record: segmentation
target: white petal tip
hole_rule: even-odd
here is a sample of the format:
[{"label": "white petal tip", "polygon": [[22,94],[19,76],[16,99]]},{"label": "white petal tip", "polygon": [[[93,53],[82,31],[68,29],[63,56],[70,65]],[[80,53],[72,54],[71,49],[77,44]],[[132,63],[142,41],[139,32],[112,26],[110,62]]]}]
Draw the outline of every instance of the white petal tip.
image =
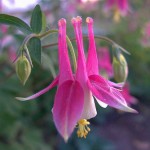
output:
[{"label": "white petal tip", "polygon": [[127,107],[122,111],[131,112],[129,113],[134,113],[138,114],[138,110],[137,112],[136,110],[129,107]]},{"label": "white petal tip", "polygon": [[68,136],[65,136],[64,139],[65,143],[69,142],[68,141]]},{"label": "white petal tip", "polygon": [[22,101],[26,101],[30,99],[19,97],[15,97],[15,99]]},{"label": "white petal tip", "polygon": [[104,108],[107,108],[108,104],[107,104],[103,102],[97,98],[95,96],[95,98],[100,106]]}]

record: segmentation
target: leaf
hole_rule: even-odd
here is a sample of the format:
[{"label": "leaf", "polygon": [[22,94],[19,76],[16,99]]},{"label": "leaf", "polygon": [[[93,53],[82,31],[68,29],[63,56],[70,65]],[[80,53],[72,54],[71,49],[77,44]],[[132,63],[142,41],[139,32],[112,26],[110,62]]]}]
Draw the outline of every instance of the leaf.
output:
[{"label": "leaf", "polygon": [[41,42],[39,38],[33,37],[35,38],[31,38],[28,44],[28,49],[32,59],[34,59],[37,63],[41,63]]},{"label": "leaf", "polygon": [[32,13],[32,15],[30,23],[31,28],[34,33],[40,33],[42,29],[42,13],[41,9],[39,5],[36,5]]},{"label": "leaf", "polygon": [[44,68],[50,70],[52,74],[52,75],[55,79],[56,75],[56,74],[53,62],[51,59],[52,58],[49,58],[47,54],[43,52],[42,53],[42,64]]},{"label": "leaf", "polygon": [[47,26],[46,18],[45,14],[42,12],[42,30],[43,32],[46,31],[46,24]]},{"label": "leaf", "polygon": [[27,25],[29,24],[27,24],[22,20],[14,16],[9,15],[5,14],[0,14],[0,23],[8,25],[12,25],[16,27],[21,31],[24,33],[29,34],[32,32],[30,27]]}]

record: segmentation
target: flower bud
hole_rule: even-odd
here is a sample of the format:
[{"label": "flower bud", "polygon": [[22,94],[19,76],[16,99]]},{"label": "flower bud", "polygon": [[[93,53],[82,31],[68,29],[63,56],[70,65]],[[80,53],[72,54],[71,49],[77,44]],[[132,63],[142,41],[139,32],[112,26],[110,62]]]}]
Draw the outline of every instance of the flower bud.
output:
[{"label": "flower bud", "polygon": [[31,72],[31,66],[27,58],[25,57],[27,56],[20,56],[17,61],[16,64],[16,72],[18,77],[22,83],[24,85],[26,82]]},{"label": "flower bud", "polygon": [[120,53],[119,55],[118,53],[118,57],[115,57],[114,55],[113,59],[113,63],[114,77],[117,82],[125,82],[126,79],[128,74],[128,68],[127,63],[124,56]]}]

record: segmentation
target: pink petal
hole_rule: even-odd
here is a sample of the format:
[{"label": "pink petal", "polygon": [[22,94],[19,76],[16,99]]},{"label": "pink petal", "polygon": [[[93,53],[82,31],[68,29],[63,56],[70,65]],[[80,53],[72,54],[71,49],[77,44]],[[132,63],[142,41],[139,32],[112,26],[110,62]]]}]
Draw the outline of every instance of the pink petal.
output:
[{"label": "pink petal", "polygon": [[88,75],[92,75],[94,74],[98,75],[99,74],[98,65],[98,61],[95,42],[94,36],[93,25],[93,19],[89,17],[86,19],[86,20],[88,27],[88,33],[89,43],[88,54],[86,66],[87,68]]},{"label": "pink petal", "polygon": [[99,76],[95,75],[93,75],[89,77],[90,82],[87,83],[89,83],[89,87],[91,90],[94,96],[99,100],[107,104],[112,107],[125,111],[130,112],[136,112],[135,110],[127,106],[127,105],[124,98],[122,96],[118,90],[109,86],[108,85],[106,80],[104,83],[104,79]]},{"label": "pink petal", "polygon": [[86,66],[85,57],[83,46],[83,41],[82,36],[81,25],[82,21],[81,17],[78,16],[77,18],[73,18],[72,21],[72,23],[73,25],[76,38],[78,53],[77,64],[76,79],[81,83],[82,81],[83,85],[87,80],[88,79],[87,74]]},{"label": "pink petal", "polygon": [[59,29],[58,43],[59,51],[59,72],[60,76],[59,79],[59,84],[61,84],[65,81],[68,80],[72,80],[73,78],[70,62],[68,54],[68,52],[66,38],[66,20],[62,18],[63,19],[60,19],[58,23]]},{"label": "pink petal", "polygon": [[101,107],[106,108],[108,105],[95,97],[96,100]]},{"label": "pink petal", "polygon": [[80,82],[81,85],[84,90],[84,109],[82,114],[82,118],[85,119],[89,119],[95,117],[96,115],[97,114],[95,105],[94,100],[92,96],[92,94],[89,89],[87,83],[88,78],[87,73],[86,67],[85,56],[83,47],[82,30],[82,18],[78,16],[78,17],[72,19],[72,23],[74,28],[75,36],[76,34],[76,39],[78,50],[78,56],[77,65],[76,80]]},{"label": "pink petal", "polygon": [[47,92],[58,84],[58,82],[59,78],[57,76],[53,81],[52,83],[42,90],[31,96],[25,98],[21,97],[16,97],[17,100],[24,101],[31,100],[36,98],[42,95]]},{"label": "pink petal", "polygon": [[115,83],[111,81],[108,81],[109,85],[117,88],[121,88],[119,89],[123,88],[123,87],[125,83],[123,82],[119,83]]},{"label": "pink petal", "polygon": [[90,119],[96,116],[97,114],[96,108],[95,104],[94,99],[91,92],[87,86],[85,86],[84,89],[84,106],[83,111],[81,117],[83,119]]},{"label": "pink petal", "polygon": [[118,0],[118,6],[123,17],[124,16],[127,14],[127,13],[129,9],[129,7],[128,0],[120,0],[122,1]]},{"label": "pink petal", "polygon": [[53,118],[57,129],[66,142],[73,131],[76,125],[78,120],[81,118],[81,114],[83,110],[84,98],[84,93],[82,88],[80,84],[76,81],[69,80],[60,85],[55,96],[55,98],[53,110]]}]

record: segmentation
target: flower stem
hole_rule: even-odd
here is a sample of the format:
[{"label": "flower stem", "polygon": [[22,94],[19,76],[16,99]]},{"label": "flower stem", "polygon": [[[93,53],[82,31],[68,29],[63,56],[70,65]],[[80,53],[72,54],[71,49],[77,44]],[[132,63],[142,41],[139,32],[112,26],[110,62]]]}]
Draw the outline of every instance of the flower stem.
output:
[{"label": "flower stem", "polygon": [[[118,48],[127,54],[130,55],[130,53],[122,47],[112,40],[104,36],[94,36],[95,39],[98,39],[103,40],[113,45],[113,46]],[[45,48],[52,46],[55,46],[59,43],[51,43],[53,44],[45,45],[42,47]],[[75,41],[76,39],[75,38],[71,38],[70,41]],[[85,35],[85,36],[82,37],[85,39],[87,39],[89,37]]]},{"label": "flower stem", "polygon": [[76,61],[76,57],[74,49],[72,44],[71,41],[67,35],[66,37],[68,46],[69,46],[70,51],[73,62],[73,67],[75,72],[76,70],[77,65]]},{"label": "flower stem", "polygon": [[[113,46],[118,48],[127,54],[130,55],[130,53],[122,47],[112,40],[104,36],[95,36],[94,35],[95,39],[99,39],[104,40],[108,42],[113,45]],[[87,37],[86,36],[86,38],[87,38]]]},{"label": "flower stem", "polygon": [[[27,44],[31,38],[36,37],[42,39],[40,38],[44,38],[53,33],[58,33],[58,30],[56,29],[52,29],[54,30],[49,30],[43,33],[39,34],[34,34],[34,33],[27,36],[24,40],[20,48],[20,49],[23,54],[23,50],[25,50],[30,60],[31,65],[32,67],[32,63],[29,52],[27,48]],[[66,37],[67,43],[70,50],[71,55],[73,62],[73,66],[75,72],[76,69],[76,58],[74,49],[72,44],[71,41],[67,35]],[[44,45],[43,47],[45,48]]]}]

